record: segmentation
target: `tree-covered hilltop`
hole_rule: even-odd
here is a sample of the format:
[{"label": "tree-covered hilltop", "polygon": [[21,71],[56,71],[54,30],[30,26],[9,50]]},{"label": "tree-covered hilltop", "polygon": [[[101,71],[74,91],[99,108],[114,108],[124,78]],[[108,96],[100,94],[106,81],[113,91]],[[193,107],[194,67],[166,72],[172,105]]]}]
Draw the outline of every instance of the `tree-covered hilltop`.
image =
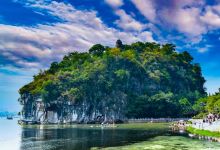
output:
[{"label": "tree-covered hilltop", "polygon": [[35,116],[37,108],[36,103],[40,98],[43,104],[44,120],[46,120],[48,111],[56,112],[59,120],[70,119],[73,112],[76,116],[76,120],[82,122],[87,122],[101,120],[122,120],[126,118],[161,117],[172,117],[189,116],[194,113],[192,107],[197,99],[205,96],[206,94],[204,87],[205,79],[202,77],[200,65],[192,63],[193,58],[189,53],[185,51],[181,53],[175,52],[175,46],[171,44],[160,45],[155,43],[144,42],[137,42],[130,45],[123,45],[119,39],[114,47],[112,48],[97,44],[90,48],[88,53],[82,53],[74,52],[64,57],[62,61],[58,63],[56,62],[52,63],[49,69],[45,71],[41,71],[38,75],[34,76],[34,80],[20,89],[19,92],[21,96],[20,101],[23,106],[23,113],[24,117]]},{"label": "tree-covered hilltop", "polygon": [[215,94],[200,98],[198,101],[197,100],[194,106],[193,105],[194,110],[198,113],[197,117],[201,118],[205,117],[210,113],[216,114],[220,114],[220,89],[219,87],[219,91],[215,93]]}]

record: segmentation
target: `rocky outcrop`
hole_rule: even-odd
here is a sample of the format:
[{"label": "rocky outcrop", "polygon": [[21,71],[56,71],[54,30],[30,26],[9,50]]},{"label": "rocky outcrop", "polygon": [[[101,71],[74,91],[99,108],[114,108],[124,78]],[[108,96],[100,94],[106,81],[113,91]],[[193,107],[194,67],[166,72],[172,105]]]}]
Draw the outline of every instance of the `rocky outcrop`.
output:
[{"label": "rocky outcrop", "polygon": [[126,102],[122,101],[119,102],[121,103],[116,103],[111,105],[103,101],[99,102],[101,103],[93,104],[87,101],[83,101],[79,103],[76,104],[69,101],[63,102],[65,101],[59,101],[57,100],[49,103],[45,103],[40,97],[35,97],[30,94],[25,93],[27,94],[22,94],[20,98],[19,99],[20,104],[23,106],[22,109],[21,113],[22,119],[24,122],[29,122],[42,124],[46,124],[69,123],[119,123],[123,122],[127,119],[124,115],[124,113]]}]

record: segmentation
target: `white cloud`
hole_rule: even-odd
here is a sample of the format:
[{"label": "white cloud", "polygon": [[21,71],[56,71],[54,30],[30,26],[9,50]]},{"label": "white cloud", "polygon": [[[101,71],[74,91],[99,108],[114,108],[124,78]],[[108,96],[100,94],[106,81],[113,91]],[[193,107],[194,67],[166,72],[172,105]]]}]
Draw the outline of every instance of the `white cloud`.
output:
[{"label": "white cloud", "polygon": [[208,49],[206,48],[199,48],[198,51],[200,53],[204,53],[208,51]]},{"label": "white cloud", "polygon": [[[38,73],[39,70],[35,68],[19,68],[12,66],[11,65],[7,66],[0,65],[0,71],[1,69],[0,75],[5,75],[3,72],[11,72],[9,73],[12,77],[13,75],[16,76],[18,75],[23,76],[29,78],[31,78],[29,77],[37,73]],[[7,75],[9,74],[5,74]]]},{"label": "white cloud", "polygon": [[169,32],[176,31],[185,35],[192,42],[197,43],[201,40],[203,35],[207,34],[208,32],[220,28],[220,5],[218,4],[209,6],[204,0],[200,0],[196,1],[192,0],[169,0],[165,1],[157,0],[131,0],[135,6],[139,11],[149,22],[159,26]]},{"label": "white cloud", "polygon": [[205,53],[209,51],[211,47],[212,48],[214,46],[211,45],[206,45],[203,47],[197,47],[197,51],[200,53]]},{"label": "white cloud", "polygon": [[156,16],[156,9],[154,5],[154,2],[151,0],[143,0],[145,1],[141,0],[132,0],[132,1],[136,7],[140,12],[140,13],[146,17],[149,21],[154,22],[155,22]]},{"label": "white cloud", "polygon": [[[144,39],[133,33],[127,32],[122,32],[116,29],[106,26],[102,21],[97,15],[96,11],[78,10],[71,5],[60,2],[53,1],[49,3],[43,1],[39,1],[35,2],[30,1],[30,3],[26,3],[26,7],[37,8],[36,11],[41,11],[42,9],[50,14],[63,20],[64,21],[56,23],[50,24],[39,24],[35,26],[14,26],[10,25],[0,24],[0,55],[14,63],[16,67],[17,66],[39,68],[44,68],[48,66],[51,61],[59,61],[63,56],[69,52],[76,51],[82,52],[87,50],[92,45],[96,43],[100,43],[104,45],[113,46],[115,41],[119,38],[126,43],[131,43],[139,40],[139,41]],[[141,25],[130,18],[127,15],[125,21],[131,20],[135,23],[132,23],[127,27],[132,28],[142,28]],[[146,39],[153,39],[149,34]]]},{"label": "white cloud", "polygon": [[176,9],[174,14],[174,11],[172,15],[169,13],[171,13],[169,9],[164,9],[162,14],[163,14],[162,16],[168,24],[172,25],[172,27],[177,29],[180,32],[184,33],[188,35],[195,36],[199,36],[207,32],[206,28],[203,23],[199,20],[200,13],[200,9],[198,8],[184,8],[179,9]]},{"label": "white cloud", "polygon": [[[220,26],[220,15],[218,13],[220,13],[220,5],[216,6],[210,7],[207,7],[206,14],[205,12],[204,16],[201,16],[201,20],[210,27],[213,28],[211,27],[215,28],[219,28]],[[214,12],[217,11],[219,12],[217,13]]]},{"label": "white cloud", "polygon": [[145,27],[145,25],[137,21],[125,12],[124,10],[120,9],[118,11],[117,9],[115,13],[121,18],[115,22],[118,26],[125,30],[132,31],[140,31],[144,29]]},{"label": "white cloud", "polygon": [[153,38],[152,32],[146,31],[143,32],[138,35],[138,36],[142,41],[155,42],[156,42]]},{"label": "white cloud", "polygon": [[123,0],[105,0],[106,3],[110,5],[110,6],[115,8],[119,7],[123,5]]}]

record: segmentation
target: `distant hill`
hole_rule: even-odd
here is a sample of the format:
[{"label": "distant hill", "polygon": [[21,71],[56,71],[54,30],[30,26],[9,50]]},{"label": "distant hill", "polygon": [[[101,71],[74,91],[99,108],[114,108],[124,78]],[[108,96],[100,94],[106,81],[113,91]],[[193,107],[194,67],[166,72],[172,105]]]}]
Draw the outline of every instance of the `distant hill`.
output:
[{"label": "distant hill", "polygon": [[19,113],[15,112],[11,112],[5,111],[1,111],[0,113],[0,117],[14,116],[15,116]]}]

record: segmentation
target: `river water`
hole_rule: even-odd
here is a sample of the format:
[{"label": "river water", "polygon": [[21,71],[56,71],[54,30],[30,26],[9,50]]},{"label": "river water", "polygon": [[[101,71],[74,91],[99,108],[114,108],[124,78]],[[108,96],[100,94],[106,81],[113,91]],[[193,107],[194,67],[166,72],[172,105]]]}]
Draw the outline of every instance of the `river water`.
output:
[{"label": "river water", "polygon": [[154,127],[154,125],[148,129],[143,130],[120,128],[105,128],[97,127],[93,125],[52,125],[48,126],[44,125],[32,126],[26,126],[22,127],[17,124],[17,120],[12,120],[0,119],[0,150],[78,150],[99,149],[103,149],[116,150],[120,149],[133,150],[155,150],[212,150],[220,150],[220,143],[203,140],[189,138],[186,134],[182,134],[172,133],[167,127],[163,128]]}]

